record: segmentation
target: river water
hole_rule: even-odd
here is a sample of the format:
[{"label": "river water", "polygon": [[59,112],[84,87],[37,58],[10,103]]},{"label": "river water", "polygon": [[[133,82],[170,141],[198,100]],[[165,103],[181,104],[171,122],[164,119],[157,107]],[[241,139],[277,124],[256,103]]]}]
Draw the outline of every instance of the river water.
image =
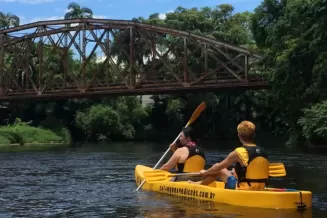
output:
[{"label": "river water", "polygon": [[[115,143],[99,145],[86,145],[82,147],[56,151],[13,153],[0,153],[0,217],[161,217],[208,217],[231,218],[251,218],[255,217],[266,218],[318,218],[327,217],[327,169],[326,156],[315,154],[305,154],[297,152],[270,150],[270,157],[275,162],[283,162],[287,169],[287,176],[282,180],[273,180],[272,185],[281,187],[311,190],[313,194],[313,209],[303,212],[245,208],[181,198],[143,191],[135,192],[134,169],[136,164],[143,164],[153,167],[168,147],[146,143],[142,144],[126,143],[121,144]],[[208,159],[208,166],[222,160],[230,149],[205,148]]]}]

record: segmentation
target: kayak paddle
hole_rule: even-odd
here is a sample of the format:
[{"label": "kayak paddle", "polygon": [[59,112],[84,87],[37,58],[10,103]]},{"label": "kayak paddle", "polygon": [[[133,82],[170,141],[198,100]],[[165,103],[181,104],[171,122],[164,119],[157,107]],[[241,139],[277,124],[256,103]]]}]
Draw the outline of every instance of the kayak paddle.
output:
[{"label": "kayak paddle", "polygon": [[[193,113],[190,119],[187,123],[185,127],[185,128],[187,127],[195,121],[206,107],[206,103],[204,102],[202,102],[196,109]],[[170,150],[170,146],[157,163],[153,168],[154,169],[158,168],[157,167],[169,151]],[[145,181],[146,180],[143,180],[139,187],[135,190],[137,191],[144,185]],[[179,134],[173,142],[172,144],[175,144],[178,139],[179,138],[181,133],[179,133]]]},{"label": "kayak paddle", "polygon": [[[161,182],[166,180],[171,177],[186,176],[200,176],[200,174],[199,172],[189,173],[180,173],[174,174],[167,171],[161,170],[154,170],[152,171],[145,171],[144,174],[145,181],[149,183]],[[285,168],[283,163],[271,163],[269,167],[269,176],[272,177],[281,177],[286,175],[286,173]]]},{"label": "kayak paddle", "polygon": [[144,174],[143,174],[146,181],[146,182],[150,183],[161,182],[166,180],[170,178],[170,177],[185,176],[200,176],[200,174],[199,172],[191,173],[181,173],[173,174],[167,171],[161,170],[155,170],[151,171],[145,171]]},{"label": "kayak paddle", "polygon": [[[286,171],[283,163],[270,163],[269,168],[269,176],[272,177],[279,177],[286,176]],[[232,172],[231,170],[230,172]]]},{"label": "kayak paddle", "polygon": [[269,168],[269,176],[272,177],[279,177],[286,176],[286,171],[285,167],[283,163],[270,163]]}]

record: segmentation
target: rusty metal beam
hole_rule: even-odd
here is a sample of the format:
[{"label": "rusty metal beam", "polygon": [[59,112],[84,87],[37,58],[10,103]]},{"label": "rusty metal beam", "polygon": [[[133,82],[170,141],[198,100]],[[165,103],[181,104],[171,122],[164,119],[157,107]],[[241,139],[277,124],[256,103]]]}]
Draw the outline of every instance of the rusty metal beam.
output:
[{"label": "rusty metal beam", "polygon": [[166,94],[179,93],[202,92],[213,92],[236,91],[242,91],[250,89],[255,90],[269,89],[269,86],[265,83],[260,81],[258,82],[253,82],[250,84],[240,84],[236,85],[231,83],[221,84],[223,85],[218,86],[214,84],[205,86],[181,87],[173,87],[169,86],[158,89],[158,87],[154,87],[135,89],[130,89],[126,88],[122,90],[118,89],[106,90],[99,90],[91,92],[73,92],[73,90],[66,90],[65,92],[57,93],[53,93],[38,95],[33,94],[33,92],[23,95],[18,94],[14,95],[1,96],[0,100],[12,101],[16,100],[29,99],[33,99],[48,100],[62,98],[77,98],[96,97],[94,96],[102,97],[128,95],[128,96],[139,95],[145,95]]},{"label": "rusty metal beam", "polygon": [[229,49],[261,59],[264,58],[260,55],[256,54],[249,50],[241,47],[236,46],[223,42],[205,37],[192,33],[169,28],[139,23],[134,21],[122,20],[100,19],[95,19],[73,19],[61,20],[41,21],[10,28],[2,30],[0,30],[0,34],[6,34],[38,27],[40,26],[59,25],[64,25],[76,23],[82,24],[107,25],[120,26],[123,28],[131,27],[132,26],[138,28],[145,29],[156,32],[161,33],[167,34],[177,35],[182,37],[191,38],[219,46],[225,48]]},{"label": "rusty metal beam", "polygon": [[[248,50],[183,31],[126,21],[94,19],[75,19],[71,20],[45,21],[29,24],[0,31],[0,87],[1,91],[0,100],[37,98],[44,99],[52,97],[75,97],[86,96],[147,94],[223,90],[240,89],[257,89],[268,88],[267,82],[257,76],[249,74],[249,59],[263,59],[260,55],[255,54]],[[14,32],[30,30],[29,34],[18,37],[10,37]],[[169,36],[169,41],[162,35]]]},{"label": "rusty metal beam", "polygon": [[136,86],[135,85],[135,68],[134,70],[135,64],[135,59],[134,42],[134,28],[130,27],[129,29],[130,37],[130,53],[129,57],[130,65],[130,82],[129,86],[132,87]]}]

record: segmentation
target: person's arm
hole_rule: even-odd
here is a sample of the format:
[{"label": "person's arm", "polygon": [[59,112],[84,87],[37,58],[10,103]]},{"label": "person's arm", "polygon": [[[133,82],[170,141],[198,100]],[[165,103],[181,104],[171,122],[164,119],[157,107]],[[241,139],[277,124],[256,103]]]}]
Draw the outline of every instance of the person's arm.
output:
[{"label": "person's arm", "polygon": [[169,144],[171,145],[169,146],[171,151],[175,152],[177,148],[177,146],[174,142],[173,144]]},{"label": "person's arm", "polygon": [[203,170],[201,173],[202,176],[215,175],[219,173],[222,169],[226,168],[231,165],[238,161],[238,156],[235,151],[234,151],[230,153],[222,162],[214,164],[212,167],[207,170]]},{"label": "person's arm", "polygon": [[182,150],[176,150],[172,156],[167,163],[166,163],[159,169],[162,170],[168,171],[174,167],[175,167],[179,160],[180,156],[180,151]]}]

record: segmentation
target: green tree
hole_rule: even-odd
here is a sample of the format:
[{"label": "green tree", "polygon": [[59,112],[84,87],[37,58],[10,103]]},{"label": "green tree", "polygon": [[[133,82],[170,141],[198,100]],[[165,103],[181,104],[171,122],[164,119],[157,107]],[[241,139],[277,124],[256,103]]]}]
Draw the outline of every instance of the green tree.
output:
[{"label": "green tree", "polygon": [[20,22],[20,18],[17,16],[11,13],[8,13],[6,14],[2,12],[0,12],[0,29],[6,29],[11,27],[15,27],[19,26]]},{"label": "green tree", "polygon": [[[67,8],[68,10],[69,11],[65,14],[64,19],[68,19],[83,18],[92,18],[93,16],[93,11],[89,8],[85,7],[81,7],[78,3],[73,2],[69,4]],[[81,39],[81,33],[79,33],[80,48],[83,48],[83,43]],[[80,57],[80,60],[82,60],[82,57]],[[85,50],[83,49],[82,49],[83,51]]]},{"label": "green tree", "polygon": [[69,4],[67,8],[69,11],[66,13],[64,18],[66,19],[83,18],[92,18],[93,16],[93,11],[89,8],[85,7],[81,7],[78,3],[73,2]]},{"label": "green tree", "polygon": [[304,116],[299,119],[298,123],[301,127],[303,132],[303,136],[310,142],[308,143],[323,144],[327,142],[327,101],[323,101],[321,102],[313,105],[309,108],[307,108],[303,109],[304,115]]},{"label": "green tree", "polygon": [[326,98],[325,90],[326,84],[325,74],[326,70],[326,56],[327,44],[324,39],[325,37],[327,14],[327,9],[324,5],[324,1],[309,1],[301,0],[283,1],[265,0],[255,10],[252,20],[252,29],[257,43],[267,54],[268,70],[272,72],[270,80],[271,80],[272,90],[269,96],[270,100],[269,107],[277,111],[280,117],[284,122],[289,134],[289,145],[293,145],[301,141],[302,130],[297,121],[303,114],[302,109],[318,102]]}]

